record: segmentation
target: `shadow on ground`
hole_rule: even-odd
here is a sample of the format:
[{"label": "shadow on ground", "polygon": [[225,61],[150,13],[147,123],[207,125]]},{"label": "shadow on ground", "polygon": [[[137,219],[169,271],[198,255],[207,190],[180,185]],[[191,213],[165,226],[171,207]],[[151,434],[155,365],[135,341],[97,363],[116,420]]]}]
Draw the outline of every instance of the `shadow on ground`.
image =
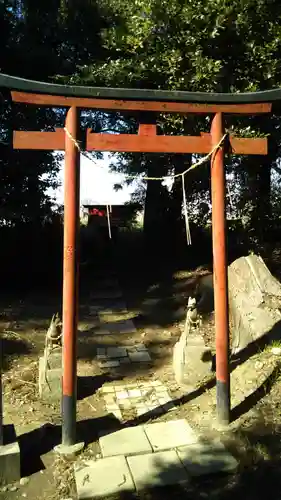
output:
[{"label": "shadow on ground", "polygon": [[[42,460],[43,456],[52,451],[55,447],[61,443],[61,425],[46,424],[39,428],[23,434],[18,438],[21,452],[21,473],[22,477],[29,476],[45,468]],[[120,422],[112,414],[98,418],[85,420],[77,422],[77,442],[84,441],[86,446],[98,439],[99,432],[102,428],[106,431],[113,431],[120,428]]]},{"label": "shadow on ground", "polygon": [[81,376],[77,377],[77,400],[81,400],[95,394],[97,390],[103,386],[107,382],[111,382],[114,378],[109,374],[101,374],[103,375],[87,376]]},{"label": "shadow on ground", "polygon": [[1,344],[1,348],[0,351],[2,355],[1,358],[2,369],[7,371],[10,367],[11,362],[13,357],[18,357],[24,355],[30,354],[32,351],[32,346],[29,342],[19,338],[8,338],[3,336],[0,340]]}]

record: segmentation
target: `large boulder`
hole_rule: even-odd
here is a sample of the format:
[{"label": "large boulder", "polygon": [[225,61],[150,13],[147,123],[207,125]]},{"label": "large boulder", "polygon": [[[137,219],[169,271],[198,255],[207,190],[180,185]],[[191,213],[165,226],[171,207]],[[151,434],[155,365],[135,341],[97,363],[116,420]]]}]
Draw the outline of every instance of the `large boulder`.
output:
[{"label": "large boulder", "polygon": [[[232,353],[237,353],[249,345],[263,338],[264,341],[268,341],[281,338],[281,285],[276,278],[272,275],[261,257],[254,254],[241,257],[234,261],[228,268],[228,282],[229,304],[230,328],[232,341],[231,346]],[[214,307],[213,296],[213,275],[210,274],[199,279],[197,290],[197,306],[200,313],[211,313]]]},{"label": "large boulder", "polygon": [[242,257],[236,260],[229,266],[228,273],[229,307],[231,324],[232,344],[232,353],[237,353],[249,345],[263,338],[264,341],[269,341],[277,338],[281,338],[281,285],[272,275],[261,257],[253,254],[246,257]]}]

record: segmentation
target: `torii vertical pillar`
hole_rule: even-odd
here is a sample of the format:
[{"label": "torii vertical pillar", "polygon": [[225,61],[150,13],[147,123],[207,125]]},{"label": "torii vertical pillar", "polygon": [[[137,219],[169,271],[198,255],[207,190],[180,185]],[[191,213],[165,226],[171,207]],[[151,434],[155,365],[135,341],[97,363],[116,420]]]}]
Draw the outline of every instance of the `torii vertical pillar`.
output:
[{"label": "torii vertical pillar", "polygon": [[64,177],[65,181],[64,194],[64,257],[63,280],[63,362],[62,407],[62,443],[63,447],[71,447],[76,444],[76,413],[77,391],[77,337],[78,315],[78,268],[79,264],[78,253],[79,243],[78,239],[79,235],[79,209],[80,187],[80,152],[74,141],[78,141],[79,129],[79,113],[77,107],[72,107],[67,111],[66,122],[66,128],[70,135],[65,134],[65,172]]},{"label": "torii vertical pillar", "polygon": [[[211,159],[211,180],[212,202],[212,225],[213,259],[214,293],[215,317],[216,368],[217,400],[217,413],[218,423],[222,425],[227,425],[230,421],[230,385],[229,362],[229,326],[228,303],[228,285],[227,268],[226,243],[225,191],[224,152],[224,147],[222,143],[221,147],[214,152]],[[211,129],[212,145],[214,146],[220,142],[224,134],[222,113],[216,113],[213,119]]]}]

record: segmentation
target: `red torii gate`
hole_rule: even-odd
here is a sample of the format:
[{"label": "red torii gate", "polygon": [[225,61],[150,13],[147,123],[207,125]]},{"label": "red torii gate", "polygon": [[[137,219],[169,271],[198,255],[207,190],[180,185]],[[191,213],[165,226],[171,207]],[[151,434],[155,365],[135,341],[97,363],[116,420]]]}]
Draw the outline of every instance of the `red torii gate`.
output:
[{"label": "red torii gate", "polygon": [[[242,94],[216,94],[169,91],[140,90],[66,86],[32,81],[0,74],[0,87],[11,90],[12,102],[43,106],[67,108],[65,130],[56,128],[55,132],[33,131],[13,131],[13,148],[19,149],[65,150],[64,238],[63,319],[63,384],[62,407],[62,445],[71,449],[76,443],[76,395],[77,367],[76,354],[78,311],[78,262],[79,196],[80,154],[78,145],[80,138],[79,108],[83,108],[113,111],[138,112],[140,117],[138,134],[121,134],[117,135],[87,132],[83,147],[88,151],[171,153],[208,153],[221,142],[224,135],[223,114],[252,114],[268,113],[272,110],[270,101],[275,100],[274,91]],[[224,157],[225,143],[215,149],[211,157],[212,228],[214,277],[216,353],[217,407],[218,422],[225,424],[230,422],[229,327],[225,216],[225,184]],[[203,133],[199,136],[171,136],[157,135],[156,122],[156,113],[189,113],[213,115],[210,133]],[[267,154],[267,138],[239,138],[228,135],[228,151],[237,154]],[[154,116],[154,122],[145,123],[148,112]]]}]

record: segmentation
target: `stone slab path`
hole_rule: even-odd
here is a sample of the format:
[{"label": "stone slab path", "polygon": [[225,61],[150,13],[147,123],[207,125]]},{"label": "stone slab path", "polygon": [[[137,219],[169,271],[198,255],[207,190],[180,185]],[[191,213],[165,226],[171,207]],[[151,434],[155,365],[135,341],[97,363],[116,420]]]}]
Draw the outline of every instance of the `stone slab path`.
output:
[{"label": "stone slab path", "polygon": [[105,404],[106,409],[108,413],[112,413],[120,420],[126,420],[126,416],[122,413],[129,409],[133,411],[136,417],[141,416],[147,413],[151,413],[154,415],[162,415],[177,408],[174,405],[167,389],[159,380],[152,380],[154,381],[142,382],[137,382],[128,384],[116,385],[106,385],[102,387],[101,391]]},{"label": "stone slab path", "polygon": [[97,359],[99,360],[99,364],[101,368],[105,368],[116,367],[121,364],[140,363],[151,363],[151,358],[148,351],[144,345],[140,344],[141,345],[127,346],[118,347],[98,348],[97,351]]},{"label": "stone slab path", "polygon": [[[162,422],[126,427],[114,432],[100,432],[99,439],[100,459],[85,461],[78,461],[75,466],[75,479],[79,499],[93,499],[123,492],[130,493],[161,486],[187,484],[191,477],[220,472],[229,472],[237,470],[237,461],[225,448],[219,440],[206,441],[194,431],[185,419],[179,419]],[[122,421],[126,420],[125,414],[128,409],[137,417],[152,412],[156,416],[173,411],[175,407],[167,387],[158,379],[144,381],[138,381],[127,383],[106,383],[99,391],[103,399],[106,411]],[[112,281],[113,289],[97,291],[91,298],[96,301],[89,307],[89,313],[97,319],[98,326],[94,330],[93,335],[111,335],[118,338],[118,334],[137,332],[131,319],[110,320],[110,316],[116,316],[128,313],[124,302],[112,301],[109,305],[108,300],[121,297],[115,277]],[[136,363],[146,364],[152,362],[149,352],[145,345],[140,344],[97,347],[97,358],[100,368],[107,370],[119,367],[123,364]],[[100,297],[109,299],[105,302],[101,302]],[[105,285],[110,288],[110,279]]]},{"label": "stone slab path", "polygon": [[[103,322],[102,325],[96,331],[97,334],[100,335],[121,334],[125,334],[136,333],[136,329],[132,320],[128,319],[126,320],[115,322]],[[100,316],[99,314],[99,319],[101,319]]]},{"label": "stone slab path", "polygon": [[193,476],[223,472],[234,472],[237,468],[237,461],[218,440],[205,443],[196,434],[185,420],[181,419],[167,422],[163,422],[121,429],[121,430],[100,436],[99,441],[101,452],[103,458],[76,464],[75,473],[78,497],[80,499],[92,499],[126,491],[134,492],[161,486],[187,484]]}]

